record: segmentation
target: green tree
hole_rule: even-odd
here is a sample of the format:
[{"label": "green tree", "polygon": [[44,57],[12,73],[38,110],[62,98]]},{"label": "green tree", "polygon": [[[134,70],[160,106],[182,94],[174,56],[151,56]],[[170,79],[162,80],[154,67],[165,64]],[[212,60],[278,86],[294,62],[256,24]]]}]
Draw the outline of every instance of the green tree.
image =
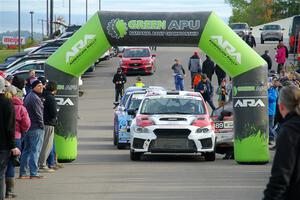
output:
[{"label": "green tree", "polygon": [[273,9],[272,18],[275,20],[277,20],[290,17],[295,15],[299,15],[300,13],[300,0],[274,0],[273,6],[272,9]]}]

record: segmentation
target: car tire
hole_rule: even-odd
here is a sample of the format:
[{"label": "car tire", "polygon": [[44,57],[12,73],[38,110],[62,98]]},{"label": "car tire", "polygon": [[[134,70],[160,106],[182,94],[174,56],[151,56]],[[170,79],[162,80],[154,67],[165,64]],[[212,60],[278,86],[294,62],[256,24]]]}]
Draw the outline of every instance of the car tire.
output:
[{"label": "car tire", "polygon": [[215,161],[216,157],[216,155],[215,151],[211,152],[208,152],[204,154],[204,157],[206,161]]},{"label": "car tire", "polygon": [[141,156],[144,154],[139,152],[133,152],[131,149],[130,151],[130,159],[133,161],[137,161],[141,160]]},{"label": "car tire", "polygon": [[261,40],[261,44],[264,44],[264,40],[262,38]]},{"label": "car tire", "polygon": [[127,144],[121,143],[117,143],[117,147],[119,150],[124,149],[128,148],[127,147]]},{"label": "car tire", "polygon": [[114,146],[116,146],[118,142],[117,143],[117,139],[115,131],[113,133],[113,142]]}]

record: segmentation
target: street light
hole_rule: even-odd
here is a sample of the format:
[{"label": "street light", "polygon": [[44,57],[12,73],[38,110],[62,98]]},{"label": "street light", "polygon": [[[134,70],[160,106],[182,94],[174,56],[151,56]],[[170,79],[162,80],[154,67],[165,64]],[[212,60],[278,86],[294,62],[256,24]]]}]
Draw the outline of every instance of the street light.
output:
[{"label": "street light", "polygon": [[101,11],[101,0],[99,0],[99,11]]},{"label": "street light", "polygon": [[69,27],[71,24],[71,0],[69,0]]},{"label": "street light", "polygon": [[29,12],[31,16],[31,39],[33,43],[33,16],[34,12],[32,11]]},{"label": "street light", "polygon": [[88,18],[88,0],[86,0],[86,22]]}]

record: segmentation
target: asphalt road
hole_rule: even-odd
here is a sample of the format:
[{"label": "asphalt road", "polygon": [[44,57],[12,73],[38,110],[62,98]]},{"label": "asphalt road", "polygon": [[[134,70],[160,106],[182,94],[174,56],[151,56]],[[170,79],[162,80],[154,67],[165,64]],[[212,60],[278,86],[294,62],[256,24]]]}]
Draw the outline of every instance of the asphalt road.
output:
[{"label": "asphalt road", "polygon": [[[261,198],[270,173],[271,163],[264,165],[238,165],[232,160],[223,160],[220,155],[215,162],[206,162],[201,159],[193,157],[163,156],[147,157],[139,162],[131,162],[129,156],[129,150],[118,150],[112,145],[113,109],[114,87],[112,83],[112,77],[117,67],[118,59],[116,58],[100,63],[95,72],[84,78],[84,86],[85,92],[84,96],[80,97],[78,133],[79,138],[78,153],[78,158],[74,163],[65,164],[65,167],[52,174],[45,174],[46,178],[42,180],[17,180],[16,190],[20,200],[69,200],[116,199],[187,199],[216,200],[252,200]],[[174,88],[172,73],[170,67],[175,57],[180,59],[185,68],[187,68],[188,59],[196,48],[173,48],[157,48],[157,72],[152,76],[142,76],[143,82],[147,85],[158,85],[170,89]],[[272,50],[275,43],[257,47],[259,53],[263,52],[266,48]],[[132,85],[137,77],[131,76],[126,86]],[[188,75],[185,81],[186,89],[190,87]],[[217,77],[212,77],[215,85]]]}]

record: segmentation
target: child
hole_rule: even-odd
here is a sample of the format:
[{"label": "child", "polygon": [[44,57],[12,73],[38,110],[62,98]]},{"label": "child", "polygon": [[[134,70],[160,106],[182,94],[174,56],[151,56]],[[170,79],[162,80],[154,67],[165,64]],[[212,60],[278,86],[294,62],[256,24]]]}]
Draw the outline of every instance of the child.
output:
[{"label": "child", "polygon": [[218,93],[216,94],[220,96],[218,98],[218,103],[219,107],[225,106],[223,105],[225,104],[227,97],[228,93],[227,92],[226,85],[226,81],[224,78],[221,82],[221,84],[218,88],[216,93]]},{"label": "child", "polygon": [[143,82],[142,83],[141,78],[139,75],[136,80],[138,81],[135,83],[136,88],[137,87],[139,87],[143,88],[145,86]]}]

